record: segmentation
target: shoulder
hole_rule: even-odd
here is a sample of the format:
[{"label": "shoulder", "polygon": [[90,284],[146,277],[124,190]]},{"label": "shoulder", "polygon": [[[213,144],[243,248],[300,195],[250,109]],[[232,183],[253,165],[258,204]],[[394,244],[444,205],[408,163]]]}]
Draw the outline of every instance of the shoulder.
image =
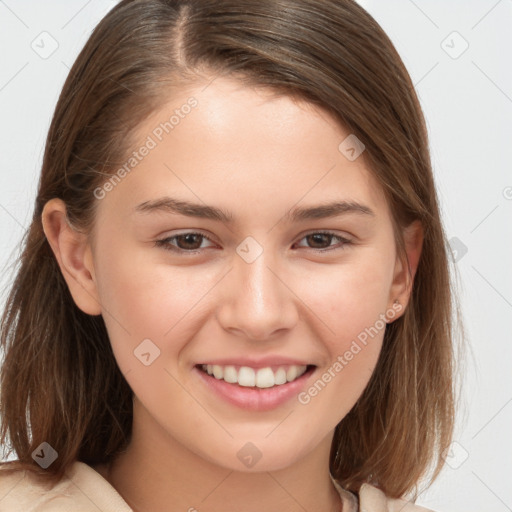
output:
[{"label": "shoulder", "polygon": [[404,499],[393,499],[386,496],[384,492],[376,487],[366,483],[362,485],[357,495],[344,489],[331,477],[332,480],[341,497],[344,512],[436,512],[415,504]]},{"label": "shoulder", "polygon": [[404,499],[392,499],[387,497],[382,490],[369,484],[364,483],[361,487],[359,493],[359,497],[361,510],[366,510],[370,512],[435,512]]},{"label": "shoulder", "polygon": [[97,472],[93,468],[82,462],[75,461],[71,467],[66,471],[66,475],[55,485],[45,483],[30,471],[24,470],[9,472],[0,469],[0,512],[56,512],[78,510],[82,512],[94,511],[111,512],[133,512],[111,485]]}]

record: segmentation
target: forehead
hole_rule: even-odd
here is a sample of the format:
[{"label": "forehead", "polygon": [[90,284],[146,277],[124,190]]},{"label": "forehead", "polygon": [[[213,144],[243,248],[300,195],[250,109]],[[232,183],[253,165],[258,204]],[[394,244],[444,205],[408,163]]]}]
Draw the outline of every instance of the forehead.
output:
[{"label": "forehead", "polygon": [[278,206],[281,211],[306,204],[342,200],[370,205],[373,210],[386,210],[387,206],[380,187],[367,166],[364,153],[354,159],[347,157],[346,146],[352,135],[323,110],[309,103],[263,89],[248,87],[233,79],[219,78],[208,84],[190,85],[173,93],[172,97],[139,126],[136,133],[138,142],[131,157],[127,157],[128,169],[121,183],[109,196],[109,200],[129,201],[132,206],[167,195],[210,205],[220,205],[236,222],[239,216],[261,214]]}]

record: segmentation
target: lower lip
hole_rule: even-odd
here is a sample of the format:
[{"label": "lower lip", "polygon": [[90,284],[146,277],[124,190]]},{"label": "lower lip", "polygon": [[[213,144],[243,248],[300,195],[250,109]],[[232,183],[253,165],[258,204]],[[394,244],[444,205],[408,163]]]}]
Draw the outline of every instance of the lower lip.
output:
[{"label": "lower lip", "polygon": [[294,381],[281,385],[266,388],[244,387],[237,384],[227,383],[226,381],[217,379],[194,366],[194,370],[199,376],[209,389],[228,402],[242,409],[254,411],[266,411],[271,410],[280,406],[299,394],[304,387],[307,380],[314,371],[314,367],[309,368],[306,372]]}]

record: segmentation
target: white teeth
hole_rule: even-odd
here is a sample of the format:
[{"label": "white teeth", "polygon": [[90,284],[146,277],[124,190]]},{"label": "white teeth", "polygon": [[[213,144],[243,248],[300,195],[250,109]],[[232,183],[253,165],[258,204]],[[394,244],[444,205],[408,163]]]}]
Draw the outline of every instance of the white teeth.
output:
[{"label": "white teeth", "polygon": [[287,381],[290,382],[294,380],[297,376],[297,367],[295,366],[291,366],[288,370],[286,374]]},{"label": "white teeth", "polygon": [[276,372],[274,376],[276,386],[277,385],[281,385],[287,383],[286,372],[284,368],[279,368],[277,372]]},{"label": "white teeth", "polygon": [[258,370],[256,374],[256,386],[260,388],[266,388],[274,386],[275,380],[274,374],[271,368],[263,368]]},{"label": "white teeth", "polygon": [[251,387],[255,386],[255,382],[256,378],[255,372],[252,368],[248,367],[241,367],[238,373],[238,385],[246,387]]},{"label": "white teeth", "polygon": [[305,373],[307,366],[303,365],[299,366],[293,365],[286,367],[280,367],[275,372],[269,367],[254,369],[243,365],[237,372],[235,366],[209,365],[202,365],[202,369],[215,378],[219,380],[223,380],[229,383],[236,383],[241,386],[246,387],[268,388],[279,385],[282,385],[293,381]]},{"label": "white teeth", "polygon": [[223,377],[226,382],[231,383],[236,383],[238,378],[237,372],[234,366],[228,366],[224,367],[224,375]]},{"label": "white teeth", "polygon": [[221,366],[217,365],[213,365],[213,374],[216,379],[222,379],[223,377],[223,369]]}]

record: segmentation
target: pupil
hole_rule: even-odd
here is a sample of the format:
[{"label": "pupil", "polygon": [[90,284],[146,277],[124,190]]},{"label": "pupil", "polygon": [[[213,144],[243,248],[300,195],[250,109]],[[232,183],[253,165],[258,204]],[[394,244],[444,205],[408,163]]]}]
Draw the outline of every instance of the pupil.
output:
[{"label": "pupil", "polygon": [[322,244],[322,238],[325,244],[331,236],[331,235],[323,233],[319,233],[317,234],[309,235],[309,238],[311,238],[315,241],[312,243],[320,243],[321,246]]},{"label": "pupil", "polygon": [[[192,247],[186,245],[192,243],[192,245],[194,245],[192,240],[190,239],[196,238],[200,238],[201,236],[202,235],[192,234],[187,234],[185,235],[181,235],[179,239],[185,239],[185,247],[183,248],[192,249],[190,248],[194,249],[199,247],[200,246],[200,242],[198,247]],[[197,241],[196,244],[197,246]],[[181,245],[183,244],[178,244]]]}]

